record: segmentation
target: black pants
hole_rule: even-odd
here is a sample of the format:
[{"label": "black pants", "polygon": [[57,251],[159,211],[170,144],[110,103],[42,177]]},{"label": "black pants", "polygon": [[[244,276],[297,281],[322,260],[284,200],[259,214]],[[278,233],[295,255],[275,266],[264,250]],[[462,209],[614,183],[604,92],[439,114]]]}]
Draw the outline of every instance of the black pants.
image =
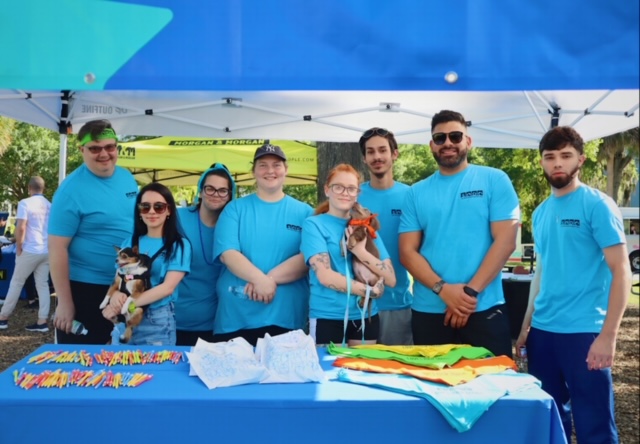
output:
[{"label": "black pants", "polygon": [[176,345],[185,346],[195,346],[196,343],[199,337],[200,338],[208,342],[214,342],[214,336],[212,331],[198,331],[176,330]]},{"label": "black pants", "polygon": [[113,329],[113,323],[103,317],[102,312],[99,306],[105,297],[110,285],[104,285],[92,284],[74,281],[70,281],[72,296],[75,307],[75,320],[82,322],[88,331],[88,335],[80,335],[68,334],[60,330],[56,329],[57,342],[61,344],[107,344],[111,339],[111,332]]},{"label": "black pants", "polygon": [[274,336],[292,331],[293,330],[274,325],[253,329],[245,329],[234,332],[222,334],[214,334],[213,342],[225,342],[238,337],[242,337],[253,346],[255,347],[259,338],[263,338],[267,332],[270,336]]},{"label": "black pants", "polygon": [[509,323],[505,305],[501,304],[480,312],[476,312],[470,315],[467,324],[458,330],[444,324],[444,314],[426,313],[412,310],[412,331],[415,345],[464,344],[468,344],[478,347],[485,347],[497,356],[504,355],[512,358],[512,349]]}]

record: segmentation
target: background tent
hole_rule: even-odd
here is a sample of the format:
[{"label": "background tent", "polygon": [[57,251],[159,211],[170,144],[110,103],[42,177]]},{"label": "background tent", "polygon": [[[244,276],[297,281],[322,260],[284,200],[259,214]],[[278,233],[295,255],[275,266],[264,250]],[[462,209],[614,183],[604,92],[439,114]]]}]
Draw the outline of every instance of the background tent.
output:
[{"label": "background tent", "polygon": [[0,4],[0,39],[5,43],[0,71],[0,114],[61,131],[63,157],[67,129],[77,131],[84,122],[97,118],[110,118],[119,132],[125,134],[333,141],[356,141],[363,130],[376,124],[394,130],[402,143],[425,143],[432,114],[444,108],[461,111],[472,124],[470,132],[477,147],[533,147],[551,125],[572,125],[588,140],[639,126],[639,3],[626,0],[534,1],[453,0],[445,2],[342,0],[313,1],[275,0],[269,2],[196,0],[185,2],[166,0],[93,1],[6,0]]},{"label": "background tent", "polygon": [[[137,142],[119,144],[119,152],[118,165],[129,169],[140,183],[148,183],[154,181],[160,181],[166,185],[196,185],[202,172],[215,162],[224,163],[233,175],[238,185],[252,185],[254,181],[251,171],[253,156],[256,149],[266,141],[262,140],[236,140],[176,137],[161,137]],[[316,148],[299,142],[274,140],[270,143],[280,146],[287,156],[288,172],[286,184],[293,185],[316,184],[317,167]]]}]

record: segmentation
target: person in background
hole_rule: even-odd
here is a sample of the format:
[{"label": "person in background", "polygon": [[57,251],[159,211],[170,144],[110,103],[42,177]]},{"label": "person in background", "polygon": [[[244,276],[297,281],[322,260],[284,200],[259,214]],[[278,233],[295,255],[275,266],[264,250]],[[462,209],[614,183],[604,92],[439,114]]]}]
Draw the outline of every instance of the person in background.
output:
[{"label": "person in background", "polygon": [[397,142],[392,132],[382,128],[375,127],[364,132],[359,141],[361,152],[370,174],[370,181],[362,184],[358,202],[372,212],[376,213],[381,226],[379,233],[389,254],[396,276],[396,285],[393,289],[387,286],[381,298],[376,301],[379,310],[380,324],[379,343],[389,345],[412,345],[411,312],[412,295],[409,275],[405,267],[400,263],[398,244],[398,229],[402,212],[401,208],[410,187],[394,180],[393,165],[399,154]]},{"label": "person in background", "polygon": [[17,211],[15,236],[16,246],[16,257],[14,270],[5,301],[0,312],[0,329],[8,329],[8,319],[14,310],[23,288],[28,277],[33,273],[39,298],[39,308],[36,323],[26,326],[26,330],[34,332],[49,332],[48,321],[50,306],[50,295],[48,282],[49,274],[49,258],[47,242],[47,234],[51,203],[43,194],[45,185],[44,180],[38,176],[30,177],[28,186],[29,198],[23,199],[19,202]]},{"label": "person in background", "polygon": [[412,326],[414,343],[418,345],[451,344],[467,344],[484,347],[497,355],[512,356],[512,346],[501,280],[501,271],[516,246],[516,238],[520,213],[518,199],[509,177],[503,172],[493,168],[468,164],[467,156],[472,144],[464,117],[458,112],[443,110],[434,115],[431,124],[432,139],[430,145],[434,157],[438,164],[438,172],[412,186],[403,207],[399,230],[400,259],[414,278],[414,298],[412,306]]},{"label": "person in background", "polygon": [[614,397],[611,370],[615,354],[617,335],[631,289],[631,279],[622,216],[615,202],[605,194],[582,183],[579,179],[579,172],[585,160],[583,139],[572,127],[555,127],[544,135],[539,144],[543,174],[551,186],[552,193],[533,213],[533,232],[537,257],[535,273],[531,287],[528,306],[516,344],[516,354],[526,344],[528,359],[528,371],[542,382],[542,388],[553,397],[560,411],[567,439],[570,443],[574,424],[578,443],[618,443],[618,436],[614,412]]},{"label": "person in background", "polygon": [[[134,329],[129,345],[176,345],[176,325],[174,304],[178,297],[178,287],[182,279],[190,271],[191,253],[191,245],[182,233],[176,205],[171,191],[165,185],[155,182],[143,187],[138,194],[134,215],[135,224],[132,237],[123,242],[121,248],[137,246],[140,253],[152,258],[150,283],[152,287],[135,298],[135,306],[146,307],[142,322]],[[108,306],[103,309],[103,314],[106,319],[114,319],[120,312],[128,296],[117,290],[111,297]]]},{"label": "person in background", "polygon": [[[351,297],[347,300],[346,295],[365,297],[368,291],[372,297],[377,298],[383,294],[386,285],[393,288],[396,282],[393,266],[380,235],[375,237],[374,242],[380,254],[379,259],[366,250],[366,238],[356,244],[349,254],[344,254],[344,240],[351,209],[356,202],[359,191],[360,175],[350,164],[339,164],[329,172],[324,190],[328,200],[318,206],[315,216],[307,219],[303,224],[301,250],[310,268],[311,297],[310,302],[310,334],[318,344],[340,343],[347,342],[350,346],[365,343],[374,344],[378,341],[380,323],[376,300],[369,301],[370,309],[358,307],[358,297]],[[352,255],[356,256],[375,275],[379,278],[376,284],[372,286],[353,280]]]},{"label": "person in background", "polygon": [[305,327],[307,322],[309,293],[306,266],[299,248],[303,221],[313,212],[310,206],[285,194],[283,188],[288,168],[286,155],[279,146],[264,144],[255,151],[252,171],[256,181],[256,193],[231,201],[222,212],[216,226],[214,254],[225,266],[217,282],[218,307],[214,323],[214,341],[221,342],[240,336],[253,345],[267,333],[273,336]]},{"label": "person in background", "polygon": [[179,289],[180,296],[176,302],[177,345],[195,345],[199,337],[213,343],[213,325],[218,303],[216,288],[217,281],[223,267],[221,261],[213,261],[213,248],[215,228],[222,210],[235,196],[236,186],[231,174],[223,164],[215,163],[200,176],[195,206],[187,208],[179,208],[178,212],[183,229],[193,248],[190,273],[182,279]]},{"label": "person in background", "polygon": [[[49,222],[49,244],[50,270],[57,297],[57,305],[54,322],[58,343],[106,344],[110,339],[113,324],[103,317],[99,308],[115,275],[113,246],[131,237],[133,224],[132,218],[138,187],[131,173],[116,165],[118,157],[117,136],[110,122],[106,120],[89,121],[79,130],[78,139],[84,163],[64,180],[54,195]],[[88,335],[74,335],[70,333],[74,319],[81,322],[88,331]]]}]

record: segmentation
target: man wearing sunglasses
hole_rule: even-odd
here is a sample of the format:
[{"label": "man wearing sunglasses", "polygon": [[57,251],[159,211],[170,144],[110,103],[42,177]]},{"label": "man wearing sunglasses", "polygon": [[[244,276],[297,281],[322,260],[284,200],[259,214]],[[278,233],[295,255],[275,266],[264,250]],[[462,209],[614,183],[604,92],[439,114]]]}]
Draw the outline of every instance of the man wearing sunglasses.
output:
[{"label": "man wearing sunglasses", "polygon": [[510,180],[505,173],[497,169],[469,164],[466,156],[473,142],[467,131],[467,124],[461,113],[445,110],[434,115],[431,126],[432,136],[430,147],[440,169],[431,176],[413,185],[409,191],[403,209],[399,231],[400,259],[415,279],[412,319],[413,337],[415,344],[426,345],[454,343],[462,343],[485,347],[497,355],[512,356],[510,333],[501,281],[501,270],[515,248],[518,223],[520,215],[518,199]]},{"label": "man wearing sunglasses", "polygon": [[[54,195],[49,222],[49,239],[50,270],[58,301],[54,322],[58,343],[107,344],[113,324],[102,316],[99,306],[114,276],[114,245],[121,245],[124,240],[131,237],[133,226],[132,216],[138,187],[132,175],[126,170],[116,166],[118,155],[116,134],[108,120],[89,121],[79,130],[78,139],[84,163],[64,180]],[[81,321],[88,330],[87,336],[70,334],[73,320]]]},{"label": "man wearing sunglasses", "polygon": [[394,288],[386,287],[383,296],[376,301],[379,309],[380,327],[378,343],[389,345],[412,345],[411,318],[411,307],[412,297],[408,272],[400,262],[398,246],[398,228],[402,212],[401,206],[410,187],[394,180],[393,169],[394,163],[399,154],[397,142],[392,132],[382,128],[374,127],[364,132],[358,142],[366,165],[370,174],[370,181],[362,184],[358,202],[377,215],[381,226],[379,233],[387,249],[395,271],[397,281]]}]

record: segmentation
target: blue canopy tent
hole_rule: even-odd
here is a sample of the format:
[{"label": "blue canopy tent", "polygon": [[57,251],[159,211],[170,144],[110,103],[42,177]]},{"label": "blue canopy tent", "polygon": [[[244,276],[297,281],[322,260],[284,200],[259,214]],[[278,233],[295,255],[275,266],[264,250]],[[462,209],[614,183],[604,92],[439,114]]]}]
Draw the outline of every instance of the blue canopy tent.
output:
[{"label": "blue canopy tent", "polygon": [[0,114],[61,131],[64,163],[65,135],[93,118],[108,118],[122,134],[337,141],[356,141],[363,130],[375,125],[393,129],[401,143],[426,143],[431,115],[443,108],[459,110],[470,122],[475,146],[533,148],[550,125],[572,125],[588,140],[639,126],[639,2],[590,0],[559,2],[555,0],[522,1],[456,0],[445,2],[342,0],[307,1],[275,0],[269,2],[206,0],[179,2],[167,0],[90,1],[5,0],[0,6],[0,38],[5,42],[0,73]]}]

